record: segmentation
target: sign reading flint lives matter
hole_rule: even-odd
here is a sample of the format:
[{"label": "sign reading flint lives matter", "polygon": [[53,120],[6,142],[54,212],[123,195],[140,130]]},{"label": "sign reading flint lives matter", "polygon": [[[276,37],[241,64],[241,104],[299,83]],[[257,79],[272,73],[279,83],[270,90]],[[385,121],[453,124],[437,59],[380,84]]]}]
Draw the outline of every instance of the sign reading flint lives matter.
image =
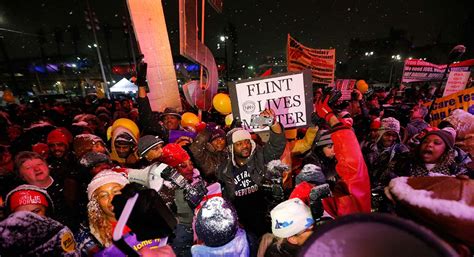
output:
[{"label": "sign reading flint lives matter", "polygon": [[303,127],[309,125],[313,108],[313,96],[311,72],[308,70],[302,71],[304,72],[280,74],[268,77],[242,81],[240,81],[230,86],[229,92],[232,101],[232,112],[236,121],[241,121],[243,128],[256,132],[268,130],[268,127],[262,128],[251,126],[251,121],[267,108],[271,108],[275,111],[277,121],[281,123],[285,128],[294,128]]}]

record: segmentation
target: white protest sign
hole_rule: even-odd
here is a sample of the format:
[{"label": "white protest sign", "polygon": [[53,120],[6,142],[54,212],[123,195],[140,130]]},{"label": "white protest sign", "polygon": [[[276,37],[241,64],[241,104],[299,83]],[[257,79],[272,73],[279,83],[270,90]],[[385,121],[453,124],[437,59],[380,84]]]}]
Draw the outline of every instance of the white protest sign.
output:
[{"label": "white protest sign", "polygon": [[444,91],[443,96],[447,96],[465,89],[467,83],[470,76],[470,71],[453,71],[449,73],[449,75],[446,86]]},{"label": "white protest sign", "polygon": [[271,108],[275,111],[277,121],[281,123],[285,128],[295,128],[307,126],[310,122],[310,119],[313,108],[313,95],[311,74],[309,70],[302,71],[304,72],[280,74],[273,76],[243,81],[240,81],[230,86],[229,92],[231,98],[233,115],[235,120],[242,122],[242,128],[256,132],[267,130],[269,128],[253,127],[250,125],[253,118],[257,117],[261,112],[267,108]]}]

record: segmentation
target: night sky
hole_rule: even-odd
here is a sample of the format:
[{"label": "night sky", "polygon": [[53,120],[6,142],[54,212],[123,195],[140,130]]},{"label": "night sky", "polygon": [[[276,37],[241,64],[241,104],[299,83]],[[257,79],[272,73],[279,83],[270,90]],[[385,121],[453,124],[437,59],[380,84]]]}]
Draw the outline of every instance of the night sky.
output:
[{"label": "night sky", "polygon": [[[237,36],[237,51],[242,64],[250,65],[259,63],[267,56],[284,58],[286,51],[286,37],[289,32],[302,43],[310,47],[319,48],[336,48],[336,57],[338,61],[346,58],[344,54],[350,39],[358,37],[363,40],[386,37],[391,27],[407,30],[408,38],[413,39],[415,47],[431,43],[442,34],[442,42],[463,43],[469,27],[472,35],[473,8],[470,0],[462,1],[416,0],[404,1],[360,0],[345,1],[339,0],[293,0],[289,1],[265,0],[224,0],[224,13],[218,14],[207,4],[206,41],[216,57],[223,57],[223,49],[217,50],[218,36],[224,32],[227,23],[235,25]],[[35,34],[42,28],[48,36],[46,47],[46,55],[54,55],[57,51],[52,34],[55,28],[65,31],[76,25],[81,31],[80,51],[85,52],[88,44],[93,43],[91,32],[86,29],[84,18],[85,1],[43,0],[30,1],[22,0],[2,0],[0,4],[0,28]],[[126,1],[118,0],[91,0],[91,4],[101,22],[116,28],[111,35],[112,47],[111,51],[113,56],[124,56],[126,43],[120,29],[122,17],[126,12]],[[31,35],[0,31],[11,59],[16,58],[39,56],[37,39]],[[163,2],[173,54],[179,55],[178,0],[164,0]],[[64,32],[63,54],[71,54],[72,50],[69,32]]]}]

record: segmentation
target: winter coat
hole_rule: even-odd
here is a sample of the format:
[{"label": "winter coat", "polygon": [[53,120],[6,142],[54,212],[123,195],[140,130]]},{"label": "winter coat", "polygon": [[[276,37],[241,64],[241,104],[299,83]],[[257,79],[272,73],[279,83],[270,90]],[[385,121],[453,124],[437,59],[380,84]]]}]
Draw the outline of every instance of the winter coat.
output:
[{"label": "winter coat", "polygon": [[[247,162],[247,171],[249,172],[252,179],[259,187],[267,172],[266,164],[272,160],[279,159],[284,150],[286,141],[284,132],[277,134],[270,130],[270,135],[269,140],[263,147],[257,146],[255,142],[251,139],[252,146],[252,150]],[[218,168],[217,175],[218,181],[221,183],[223,192],[223,197],[232,201],[235,196],[235,187],[233,171],[233,166],[236,166],[233,153],[233,147],[231,144],[228,149],[230,149],[225,162]]]},{"label": "winter coat", "polygon": [[218,247],[211,247],[203,245],[196,245],[192,246],[191,251],[193,257],[249,257],[250,255],[249,244],[247,240],[246,232],[239,228],[235,236],[235,238],[228,243],[222,246]]},{"label": "winter coat", "polygon": [[371,213],[371,197],[370,184],[368,170],[360,149],[358,146],[358,142],[353,130],[345,126],[338,126],[331,132],[331,138],[334,143],[334,150],[337,161],[336,170],[341,179],[332,191],[334,197],[324,198],[322,202],[325,210],[333,217],[360,212]]},{"label": "winter coat", "polygon": [[441,157],[442,159],[437,163],[433,169],[428,170],[425,165],[417,155],[411,155],[404,158],[398,160],[387,172],[384,176],[385,181],[389,181],[395,177],[404,176],[413,176],[417,177],[422,176],[454,176],[458,175],[467,174],[471,172],[467,166],[463,164],[458,164],[455,160],[455,155],[454,150],[449,150],[445,155]]},{"label": "winter coat", "polygon": [[166,129],[162,126],[159,117],[159,113],[154,113],[151,108],[148,97],[138,97],[137,99],[139,114],[139,125],[143,132],[142,134],[145,135],[149,134],[158,136],[167,142],[168,140],[168,133]]},{"label": "winter coat", "polygon": [[398,160],[409,154],[409,149],[404,144],[400,143],[396,143],[390,147],[384,149],[379,140],[379,143],[375,143],[370,146],[370,149],[366,156],[366,160],[369,168],[370,174],[371,184],[375,187],[380,185],[385,186],[388,181],[381,181],[381,178],[386,172],[389,168],[393,167]]},{"label": "winter coat", "polygon": [[127,158],[120,158],[115,148],[115,141],[120,134],[125,133],[131,136],[136,144],[138,141],[139,133],[136,134],[132,132],[131,128],[128,128],[124,126],[120,126],[111,131],[111,152],[110,156],[111,160],[116,161],[122,165],[129,166],[133,165],[137,162],[139,158],[136,152],[137,151],[132,152]]},{"label": "winter coat", "polygon": [[219,166],[225,163],[228,154],[226,150],[222,151],[217,151],[208,143],[211,137],[211,132],[207,129],[205,129],[199,133],[192,144],[189,147],[194,161],[193,162],[196,166],[202,173],[200,174],[207,180],[214,181],[216,176],[216,172]]}]

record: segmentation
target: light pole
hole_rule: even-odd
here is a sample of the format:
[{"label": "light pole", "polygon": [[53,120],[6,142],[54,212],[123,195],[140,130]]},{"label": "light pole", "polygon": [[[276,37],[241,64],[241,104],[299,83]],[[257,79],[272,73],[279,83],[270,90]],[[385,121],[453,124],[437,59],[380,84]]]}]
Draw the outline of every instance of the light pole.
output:
[{"label": "light pole", "polygon": [[389,87],[391,84],[392,80],[392,76],[395,62],[400,61],[401,59],[401,58],[400,54],[396,54],[398,55],[392,55],[391,58],[392,59],[391,62],[392,63],[391,66],[389,80]]},{"label": "light pole", "polygon": [[224,44],[224,48],[225,56],[224,55],[225,61],[225,70],[226,68],[225,77],[226,83],[228,82],[229,78],[229,73],[228,60],[227,45],[227,41],[228,37],[223,35],[222,34],[219,38],[220,41]]}]

